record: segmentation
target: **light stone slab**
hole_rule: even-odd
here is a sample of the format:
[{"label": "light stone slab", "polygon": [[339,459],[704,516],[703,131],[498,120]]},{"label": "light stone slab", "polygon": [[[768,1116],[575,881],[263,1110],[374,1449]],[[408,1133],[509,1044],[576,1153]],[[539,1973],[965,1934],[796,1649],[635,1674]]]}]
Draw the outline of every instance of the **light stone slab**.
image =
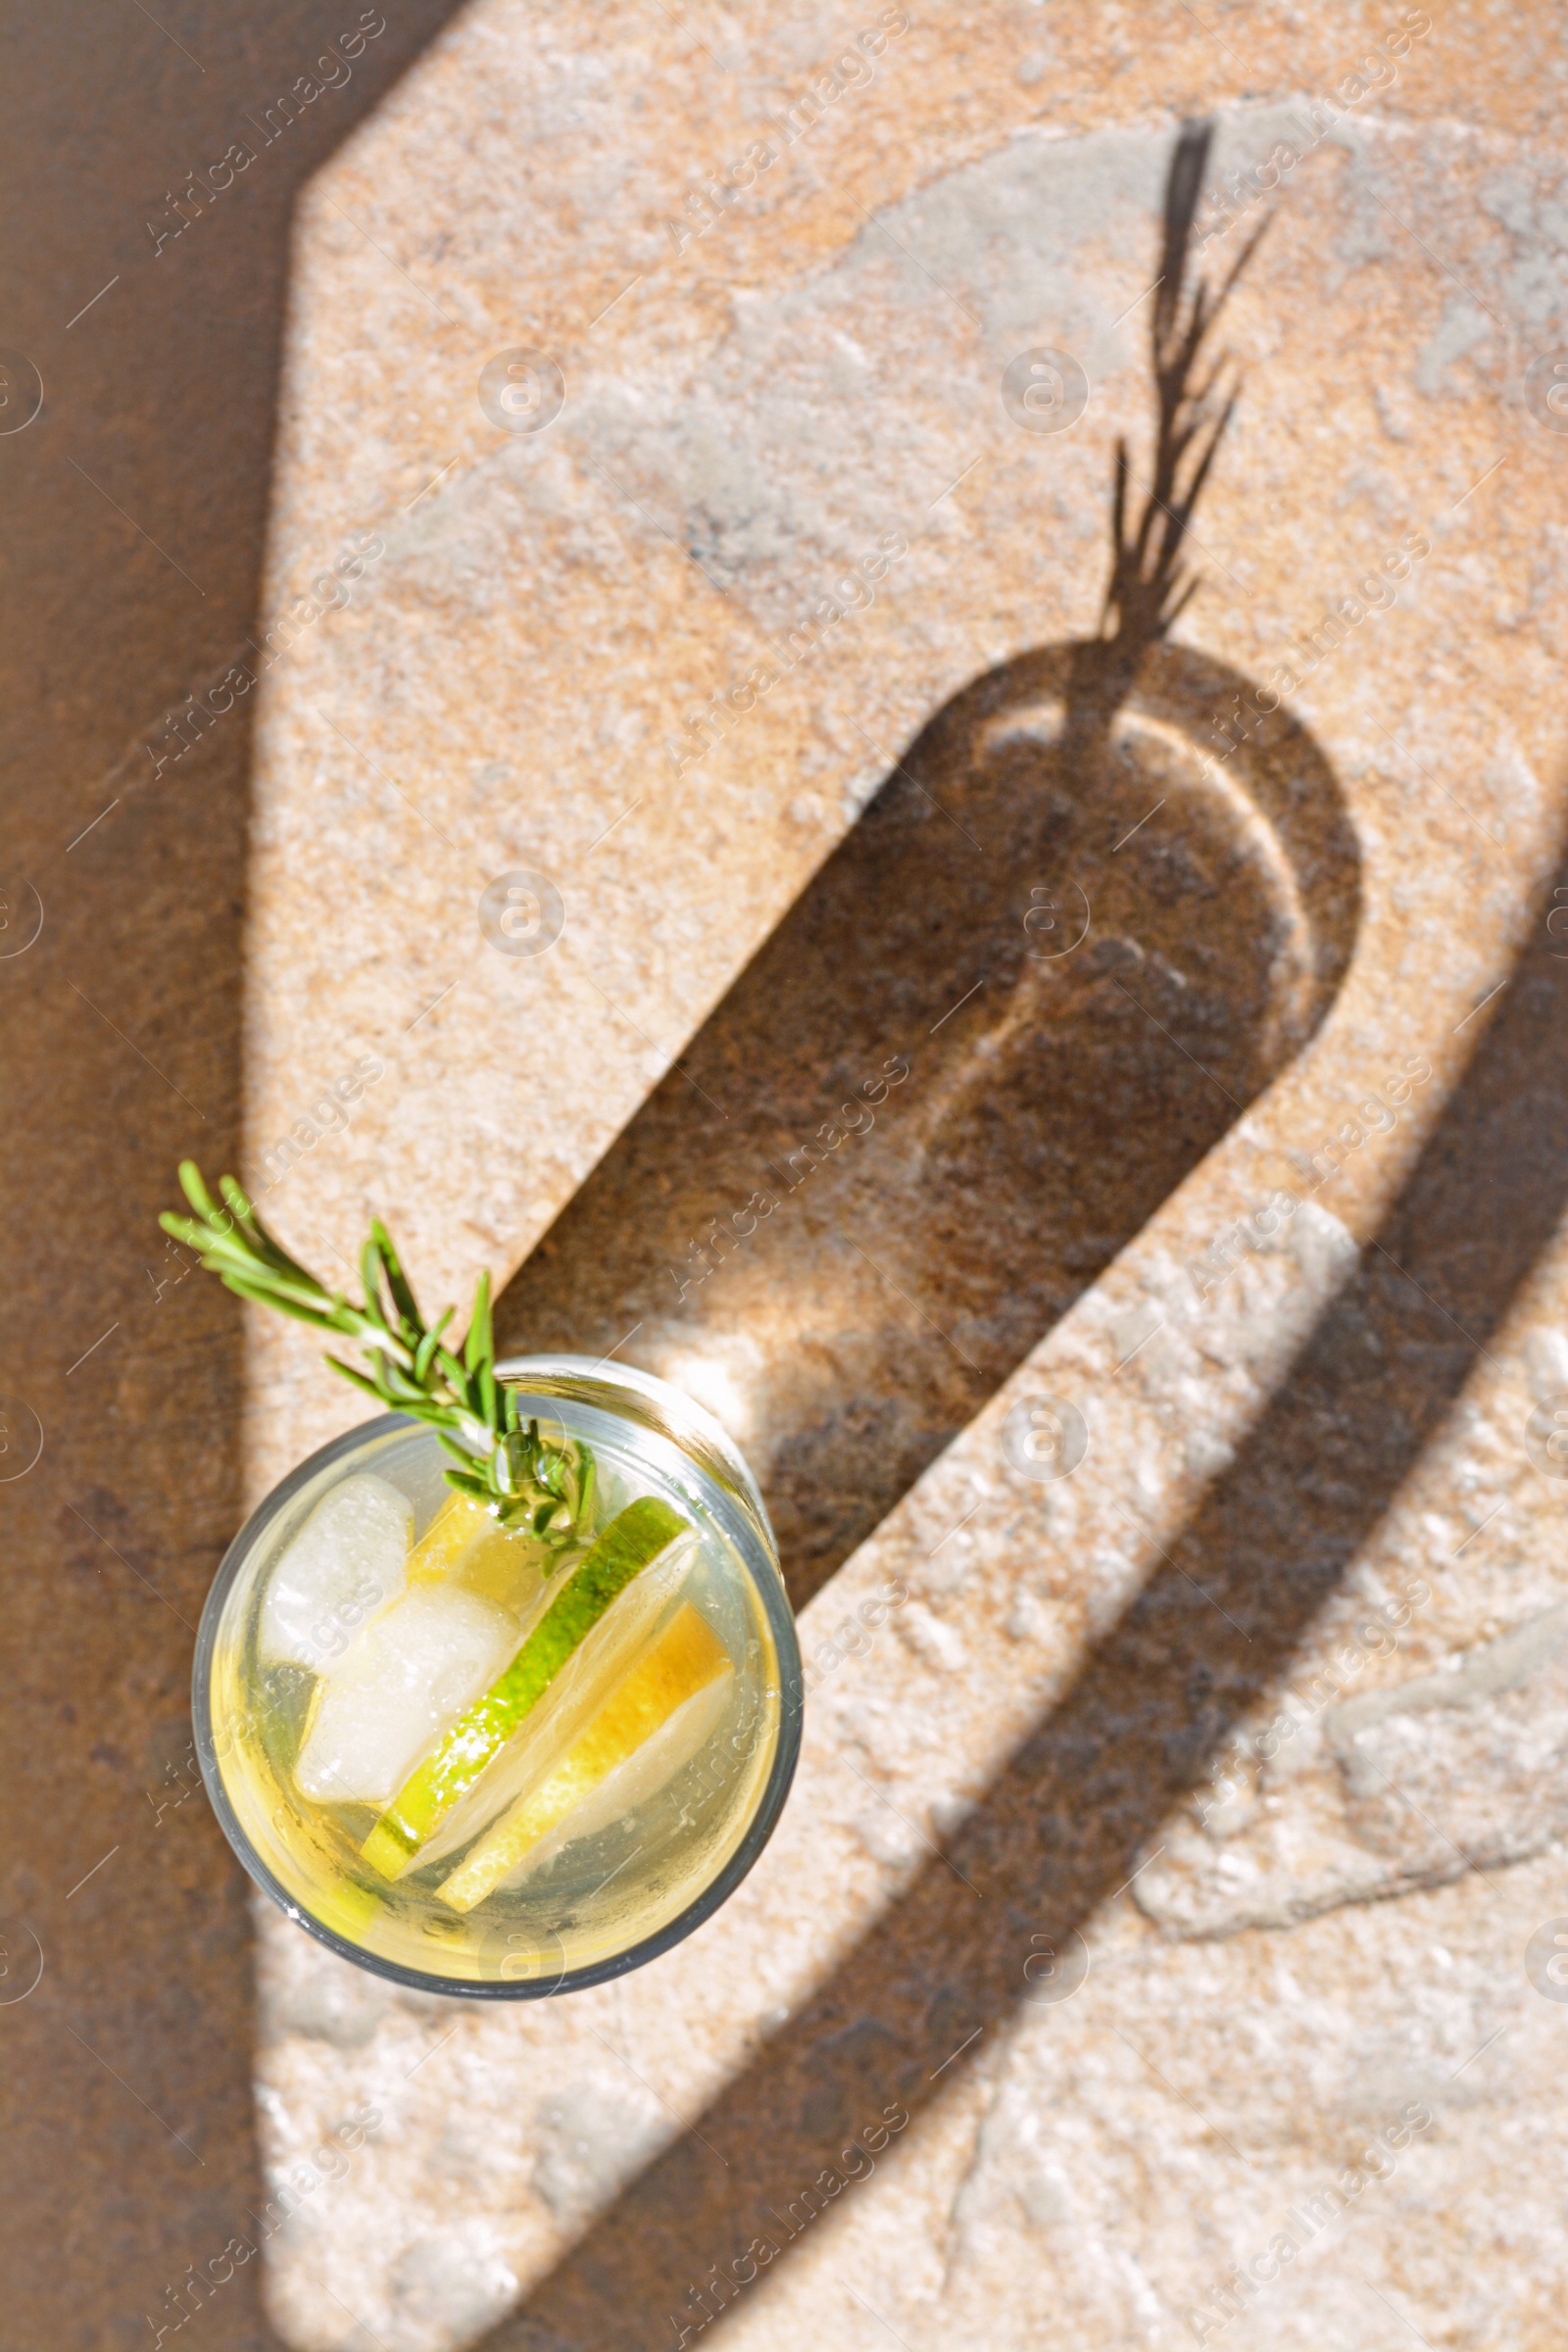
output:
[{"label": "light stone slab", "polygon": [[[686,255],[662,231],[698,163],[729,156],[846,36],[826,10],[691,18],[712,63],[648,12],[475,8],[315,185],[301,214],[273,563],[274,602],[367,530],[386,543],[352,609],[312,628],[265,686],[253,858],[248,1170],[276,1225],[307,1256],[350,1258],[368,1208],[386,1214],[432,1299],[523,1257],[938,705],[989,663],[1095,625],[1114,435],[1147,435],[1144,318],[1175,96],[1267,90],[1225,114],[1225,159],[1265,157],[1332,56],[1277,15],[1247,25],[1262,78],[1235,73],[1197,30],[1101,9],[1035,31],[1033,11],[945,13],[892,42],[877,77]],[[262,1916],[262,2133],[275,2184],[360,2101],[386,2119],[343,2180],[317,2187],[269,2247],[271,2308],[290,2343],[446,2352],[504,2317],[888,1915],[1157,1570],[1348,1284],[1475,1051],[1556,861],[1565,806],[1559,656],[1564,449],[1522,405],[1522,361],[1568,310],[1558,173],[1512,67],[1477,95],[1469,18],[1434,32],[1384,110],[1362,106],[1294,172],[1230,327],[1249,380],[1199,522],[1207,585],[1178,634],[1258,679],[1407,532],[1431,543],[1395,611],[1363,621],[1291,699],[1338,770],[1364,858],[1356,959],[1323,1028],[805,1613],[807,1654],[890,1577],[911,1595],[871,1648],[821,1679],[791,1808],[765,1859],[725,1912],[655,1967],[565,2004],[488,2011],[398,1996]],[[1309,1688],[1370,1604],[1419,1579],[1431,1596],[1273,1761],[1216,1774],[1089,1926],[1090,1979],[1070,2004],[1019,2007],[842,2206],[716,2325],[746,2344],[1034,2343],[1049,2323],[1086,2346],[1208,2341],[1185,2319],[1409,2101],[1435,2119],[1225,2341],[1393,2345],[1411,2324],[1453,2346],[1544,2346],[1563,2293],[1561,2217],[1545,2173],[1561,2015],[1522,1976],[1522,1943],[1563,1901],[1562,1498],[1519,1443],[1532,1396],[1561,1382],[1564,1244],[1538,1268],[1278,1688]],[[1434,1069],[1406,1109],[1203,1303],[1186,1269],[1414,1055]],[[874,600],[700,761],[683,728],[885,532],[908,541]],[[358,1413],[289,1329],[256,1328],[249,1411],[254,1493]],[[996,387],[1013,353],[1049,339],[1080,354],[1095,395],[1073,433],[1038,440],[1011,425]],[[568,400],[550,432],[503,440],[472,396],[485,358],[525,341],[557,352]],[[1010,1468],[999,1433],[1013,1402],[1046,1390],[1079,1401],[1093,1433],[1083,1469],[1046,1490]],[[504,958],[478,933],[479,891],[514,866],[556,878],[567,925],[550,955]],[[382,1064],[348,1128],[313,1142],[269,1193],[267,1154],[357,1055]],[[626,2328],[668,2342],[625,2247]],[[1381,1768],[1435,1824],[1378,1795]]]}]

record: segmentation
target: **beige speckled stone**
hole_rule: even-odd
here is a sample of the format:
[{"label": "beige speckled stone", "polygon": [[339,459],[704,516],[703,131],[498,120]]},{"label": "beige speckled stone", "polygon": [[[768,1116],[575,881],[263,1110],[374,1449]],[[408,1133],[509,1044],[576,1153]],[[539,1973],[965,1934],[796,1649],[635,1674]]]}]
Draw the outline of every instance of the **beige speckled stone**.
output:
[{"label": "beige speckled stone", "polygon": [[[1338,776],[1362,861],[1356,953],[1328,1017],[804,1613],[818,1678],[795,1797],[765,1860],[724,1912],[655,1967],[564,2004],[504,2011],[412,2001],[357,1978],[265,1916],[260,2111],[275,2182],[362,2100],[385,2119],[343,2181],[319,2183],[268,2251],[274,2321],[296,2345],[445,2352],[523,2307],[504,2343],[666,2343],[724,2300],[737,2342],[1032,2344],[1043,2317],[1086,2346],[1216,2340],[1225,2283],[1410,2106],[1429,2118],[1264,2291],[1253,2275],[1225,2341],[1544,2347],[1568,2281],[1544,2167],[1559,2012],[1524,1977],[1521,1948],[1563,1898],[1562,1494],[1523,1447],[1531,1402],[1565,1386],[1556,958],[1540,926],[1564,829],[1564,725],[1556,683],[1563,448],[1523,403],[1522,367],[1568,312],[1542,25],[1451,15],[1294,171],[1229,323],[1247,389],[1198,517],[1205,584],[1177,641],[1263,682],[1388,554],[1420,545],[1406,585],[1286,694]],[[988,666],[1096,626],[1115,435],[1147,447],[1146,313],[1174,109],[1225,99],[1222,164],[1250,167],[1367,41],[1261,11],[1209,36],[1187,16],[949,10],[897,34],[876,69],[684,252],[666,230],[700,166],[740,156],[857,29],[822,8],[668,18],[476,7],[313,187],[301,213],[270,610],[364,533],[385,542],[347,610],[309,628],[263,688],[250,949],[248,1168],[271,1220],[308,1256],[349,1255],[370,1204],[387,1216],[432,1298],[524,1259],[936,710]],[[287,1328],[255,1331],[248,1420],[253,1494],[357,1412]],[[907,543],[873,597],[695,761],[686,721],[753,674],[846,566],[888,539]],[[735,2266],[856,2132],[890,2108],[906,2117],[867,2179],[737,2289]],[[1079,355],[1093,392],[1071,432],[1021,433],[998,395],[1013,354],[1049,342]],[[503,437],[473,395],[485,360],[518,344],[555,354],[567,398],[548,431]],[[546,955],[502,956],[479,932],[479,892],[514,867],[555,879],[565,930]],[[1002,1446],[1006,1414],[1042,1392],[1078,1404],[1092,1444],[1073,1477],[1043,1487]],[[1302,1201],[1202,1298],[1194,1262],[1282,1188]],[[822,1667],[835,1627],[891,1579],[909,1594],[864,1654]],[[361,1055],[379,1067],[347,1128],[306,1141],[312,1102]],[[1035,1998],[1055,1948],[1092,1963],[1070,2002]],[[1429,1071],[1376,1127],[1357,1108],[1414,1064]],[[1356,1627],[1406,1610],[1346,1666]]]}]

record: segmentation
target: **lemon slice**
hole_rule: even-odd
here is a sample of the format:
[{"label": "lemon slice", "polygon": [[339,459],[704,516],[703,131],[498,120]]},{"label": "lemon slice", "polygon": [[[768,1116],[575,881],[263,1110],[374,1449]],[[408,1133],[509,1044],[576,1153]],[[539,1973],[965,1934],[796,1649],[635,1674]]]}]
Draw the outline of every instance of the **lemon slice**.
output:
[{"label": "lemon slice", "polygon": [[[542,1858],[536,1850],[564,1825],[576,1836],[591,1826],[580,1809],[617,1783],[610,1817],[630,1809],[637,1793],[650,1793],[703,1743],[721,1713],[732,1661],[706,1619],[686,1601],[652,1647],[616,1689],[548,1778],[516,1800],[436,1891],[455,1910],[468,1912],[524,1860]],[[657,1774],[639,1774],[639,1791],[618,1788],[623,1769],[657,1745]]]},{"label": "lemon slice", "polygon": [[529,1609],[544,1584],[544,1572],[538,1546],[524,1535],[501,1527],[485,1506],[469,1496],[454,1493],[408,1556],[407,1574],[410,1587],[452,1583],[522,1615]]},{"label": "lemon slice", "polygon": [[459,1718],[417,1767],[372,1830],[362,1850],[365,1860],[388,1881],[400,1877],[447,1816],[479,1781],[601,1620],[629,1585],[677,1542],[693,1538],[689,1525],[662,1498],[644,1495],[626,1506],[608,1526],[537,1618],[510,1665],[493,1686]]},{"label": "lemon slice", "polygon": [[483,1504],[466,1495],[452,1493],[408,1556],[407,1571],[411,1584],[442,1582],[450,1575],[466,1550],[497,1525]]},{"label": "lemon slice", "polygon": [[[418,1868],[432,1867],[466,1847],[519,1796],[540,1785],[661,1634],[680,1599],[691,1566],[693,1545],[677,1543],[637,1577],[592,1630],[550,1686],[549,1692],[418,1849]],[[547,1586],[537,1613],[548,1607],[553,1596]],[[532,1630],[531,1620],[522,1626],[519,1642]]]}]

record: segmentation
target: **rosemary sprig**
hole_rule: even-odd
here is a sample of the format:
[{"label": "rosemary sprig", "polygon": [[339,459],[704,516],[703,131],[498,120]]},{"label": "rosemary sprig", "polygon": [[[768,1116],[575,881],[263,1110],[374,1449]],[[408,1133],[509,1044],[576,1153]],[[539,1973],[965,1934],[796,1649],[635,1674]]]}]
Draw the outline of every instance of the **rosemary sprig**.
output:
[{"label": "rosemary sprig", "polygon": [[355,1344],[366,1363],[364,1370],[328,1352],[326,1363],[385,1405],[432,1425],[442,1447],[462,1466],[444,1472],[450,1486],[485,1504],[502,1525],[528,1533],[554,1550],[591,1538],[596,1498],[595,1467],[590,1450],[574,1440],[554,1441],[541,1436],[537,1419],[522,1422],[515,1391],[496,1378],[488,1271],[480,1274],[461,1356],[443,1339],[455,1309],[447,1308],[432,1326],[424,1323],[394,1245],[378,1218],[361,1250],[362,1304],[326,1288],[287,1253],[262,1223],[240,1185],[228,1174],[219,1180],[223,1207],[213,1200],[194,1161],[180,1163],[179,1179],[194,1215],[164,1212],[159,1223],[238,1296],[265,1303]]}]

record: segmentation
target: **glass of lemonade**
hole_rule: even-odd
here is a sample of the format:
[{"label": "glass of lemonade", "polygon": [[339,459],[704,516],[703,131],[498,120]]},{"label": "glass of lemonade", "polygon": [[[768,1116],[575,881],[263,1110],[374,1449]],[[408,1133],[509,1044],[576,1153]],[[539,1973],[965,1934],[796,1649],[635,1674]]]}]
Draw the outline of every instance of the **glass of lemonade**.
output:
[{"label": "glass of lemonade", "polygon": [[495,1370],[562,1454],[572,1506],[558,1515],[569,1538],[500,1526],[481,1504],[443,1482],[447,1458],[428,1425],[389,1413],[322,1447],[271,1493],[229,1547],[205,1607],[195,1657],[196,1747],[212,1804],[247,1871],[301,1926],[354,1963],[409,1985],[471,1997],[539,1997],[597,1983],[646,1962],[687,1936],[725,1899],[756,1860],[778,1819],[797,1761],[803,1705],[800,1656],[765,1508],[745,1461],[716,1422],[668,1384],[629,1369],[564,1355],[503,1361]]}]

